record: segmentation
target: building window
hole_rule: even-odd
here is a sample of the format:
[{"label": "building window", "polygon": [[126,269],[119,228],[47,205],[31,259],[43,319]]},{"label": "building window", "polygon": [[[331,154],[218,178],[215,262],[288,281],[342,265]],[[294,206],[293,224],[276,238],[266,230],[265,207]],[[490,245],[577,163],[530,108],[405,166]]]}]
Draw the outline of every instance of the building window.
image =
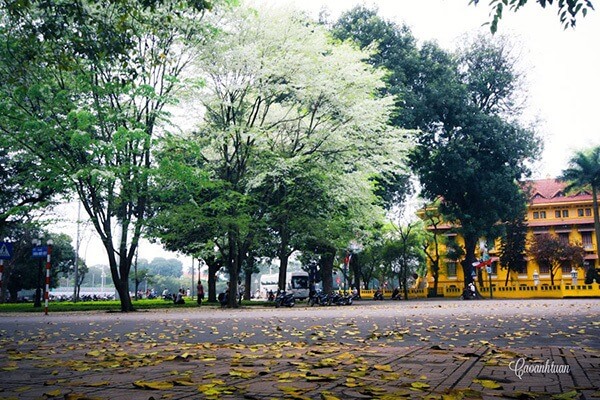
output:
[{"label": "building window", "polygon": [[589,216],[588,217],[592,215],[591,210],[590,208],[586,208],[585,211],[585,216]]},{"label": "building window", "polygon": [[546,219],[546,212],[544,211],[540,211],[540,219]]},{"label": "building window", "polygon": [[450,277],[456,277],[456,272],[457,274],[456,267],[456,262],[448,262],[446,263],[447,271],[447,276]]},{"label": "building window", "polygon": [[565,244],[569,244],[569,233],[559,233],[558,236],[559,240],[563,243]]},{"label": "building window", "polygon": [[548,274],[550,273],[550,269],[549,266],[545,265],[539,265],[539,273],[542,274]]},{"label": "building window", "polygon": [[579,209],[577,210],[578,216],[579,217],[583,217],[584,215],[584,209]]},{"label": "building window", "polygon": [[568,261],[566,261],[561,263],[562,272],[563,276],[567,275],[571,276],[570,275],[572,268],[572,267]]},{"label": "building window", "polygon": [[562,217],[564,218],[568,218],[569,216],[569,211],[567,208],[566,210],[562,210]]},{"label": "building window", "polygon": [[560,210],[555,210],[555,218],[561,218],[561,214]]},{"label": "building window", "polygon": [[582,244],[584,249],[587,250],[593,250],[592,235],[592,233],[590,232],[583,232],[581,233],[582,239]]},{"label": "building window", "polygon": [[535,219],[539,219],[539,212],[535,211],[537,212],[533,212],[533,218]]}]

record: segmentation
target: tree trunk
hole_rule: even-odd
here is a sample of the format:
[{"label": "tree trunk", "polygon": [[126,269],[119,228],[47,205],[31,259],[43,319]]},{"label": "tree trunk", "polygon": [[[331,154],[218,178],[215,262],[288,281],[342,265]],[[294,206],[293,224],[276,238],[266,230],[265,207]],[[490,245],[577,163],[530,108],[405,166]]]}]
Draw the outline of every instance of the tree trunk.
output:
[{"label": "tree trunk", "polygon": [[476,260],[475,253],[475,249],[477,242],[477,238],[470,235],[465,235],[464,239],[465,241],[465,259],[460,263],[463,269],[465,288],[472,282],[473,282],[473,278],[472,274],[474,270],[473,264]]},{"label": "tree trunk", "polygon": [[289,259],[287,255],[285,254],[281,254],[280,252],[279,256],[280,260],[280,264],[278,282],[278,288],[281,290],[286,290],[287,272],[288,263]]},{"label": "tree trunk", "polygon": [[222,266],[220,262],[216,261],[212,263],[207,263],[208,267],[208,295],[207,300],[210,302],[217,302],[216,285],[216,273],[220,270]]},{"label": "tree trunk", "polygon": [[439,257],[433,262],[432,267],[432,275],[434,279],[433,290],[433,296],[437,297],[438,293],[439,270]]},{"label": "tree trunk", "polygon": [[286,230],[282,228],[280,231],[280,237],[281,241],[280,246],[278,250],[278,255],[280,262],[279,274],[278,281],[278,288],[283,291],[286,290],[287,273],[287,269],[289,260],[289,252],[288,247],[289,239]]},{"label": "tree trunk", "polygon": [[18,290],[14,289],[14,290],[9,289],[9,293],[10,297],[9,302],[12,303],[17,303],[18,301]]},{"label": "tree trunk", "polygon": [[251,294],[252,276],[254,269],[254,256],[255,255],[251,254],[247,257],[246,262],[247,266],[245,270],[245,282],[244,293],[243,295],[245,300],[250,300],[251,298]]},{"label": "tree trunk", "polygon": [[239,272],[237,245],[236,238],[237,240],[237,232],[230,232],[228,236],[228,253],[227,262],[230,279],[229,283],[228,304],[228,308],[238,308],[237,295]]},{"label": "tree trunk", "polygon": [[333,268],[335,257],[335,250],[331,250],[330,252],[323,253],[321,256],[321,262],[320,262],[322,277],[323,293],[331,293],[333,290]]},{"label": "tree trunk", "polygon": [[402,268],[402,275],[403,285],[404,299],[407,300],[408,300],[408,284],[407,286],[408,280],[408,266],[406,263]]},{"label": "tree trunk", "polygon": [[119,295],[121,306],[121,312],[130,312],[134,310],[129,290],[129,275],[124,271],[128,271],[126,263],[127,263],[127,258],[125,257],[120,259],[118,267],[119,275],[112,273],[118,269],[111,266],[111,272],[113,280],[116,284],[116,288]]}]

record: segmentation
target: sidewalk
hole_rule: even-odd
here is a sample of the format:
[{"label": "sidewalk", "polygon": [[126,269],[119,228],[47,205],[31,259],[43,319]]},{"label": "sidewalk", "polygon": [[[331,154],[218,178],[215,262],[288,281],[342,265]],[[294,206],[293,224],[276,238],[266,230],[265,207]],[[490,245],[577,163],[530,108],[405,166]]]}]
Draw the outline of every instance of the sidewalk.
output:
[{"label": "sidewalk", "polygon": [[[107,338],[99,342],[69,342],[67,338],[58,344],[36,346],[30,343],[3,344],[0,354],[0,399],[125,399],[129,400],[218,398],[235,399],[395,399],[399,398],[432,399],[489,399],[507,398],[530,399],[600,399],[600,349],[541,347],[500,349],[483,342],[477,347],[452,347],[426,346],[390,347],[383,345],[343,345],[311,338],[309,345],[300,338],[298,342],[276,342],[266,345],[191,343],[158,344],[140,337],[132,337],[123,344]],[[554,362],[554,372],[541,372],[542,367],[550,368]]]}]

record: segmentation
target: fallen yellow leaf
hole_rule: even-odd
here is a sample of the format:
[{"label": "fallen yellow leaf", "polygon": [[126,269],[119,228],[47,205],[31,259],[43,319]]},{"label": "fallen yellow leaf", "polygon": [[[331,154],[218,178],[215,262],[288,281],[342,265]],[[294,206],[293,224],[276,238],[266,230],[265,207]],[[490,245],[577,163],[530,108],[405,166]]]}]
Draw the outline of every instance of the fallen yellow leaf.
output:
[{"label": "fallen yellow leaf", "polygon": [[502,385],[492,380],[486,379],[474,379],[473,382],[481,384],[484,388],[496,390],[502,389]]},{"label": "fallen yellow leaf", "polygon": [[412,382],[410,386],[413,388],[418,389],[426,389],[430,387],[430,385],[426,383],[422,382]]},{"label": "fallen yellow leaf", "polygon": [[68,393],[70,394],[65,394],[64,399],[67,400],[103,400],[102,398],[96,397],[92,397],[85,394],[79,393]]},{"label": "fallen yellow leaf", "polygon": [[341,400],[339,397],[335,396],[329,392],[322,392],[321,395],[321,399],[324,400]]},{"label": "fallen yellow leaf", "polygon": [[107,386],[110,384],[109,381],[100,381],[98,382],[93,382],[84,384],[84,386],[91,387],[96,387]]},{"label": "fallen yellow leaf", "polygon": [[393,372],[393,370],[391,366],[389,365],[374,365],[373,368],[380,371],[391,372]]},{"label": "fallen yellow leaf", "polygon": [[44,393],[44,396],[51,397],[57,397],[61,395],[61,393],[60,389],[56,389],[56,390],[49,391]]},{"label": "fallen yellow leaf", "polygon": [[144,389],[157,390],[165,390],[170,389],[174,387],[174,383],[173,382],[161,381],[142,381],[138,380],[133,382],[133,385],[138,388]]}]

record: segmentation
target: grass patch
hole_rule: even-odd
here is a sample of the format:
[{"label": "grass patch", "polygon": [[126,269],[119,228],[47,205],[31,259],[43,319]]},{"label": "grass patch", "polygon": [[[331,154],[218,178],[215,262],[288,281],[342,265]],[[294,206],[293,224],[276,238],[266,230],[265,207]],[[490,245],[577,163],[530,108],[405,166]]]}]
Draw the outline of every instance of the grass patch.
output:
[{"label": "grass patch", "polygon": [[[89,311],[120,311],[120,302],[117,300],[109,301],[82,301],[75,303],[66,301],[64,302],[49,302],[49,312],[66,312]],[[195,300],[186,300],[186,303],[182,305],[176,305],[171,301],[167,301],[160,299],[141,299],[133,302],[134,308],[138,310],[167,309],[198,308],[208,307],[213,308],[221,307],[218,302],[211,303],[205,302],[199,307]],[[34,307],[32,302],[27,303],[10,303],[0,304],[0,313],[44,313],[44,307]],[[243,301],[241,306],[259,306],[272,305],[272,303],[257,301]]]}]

